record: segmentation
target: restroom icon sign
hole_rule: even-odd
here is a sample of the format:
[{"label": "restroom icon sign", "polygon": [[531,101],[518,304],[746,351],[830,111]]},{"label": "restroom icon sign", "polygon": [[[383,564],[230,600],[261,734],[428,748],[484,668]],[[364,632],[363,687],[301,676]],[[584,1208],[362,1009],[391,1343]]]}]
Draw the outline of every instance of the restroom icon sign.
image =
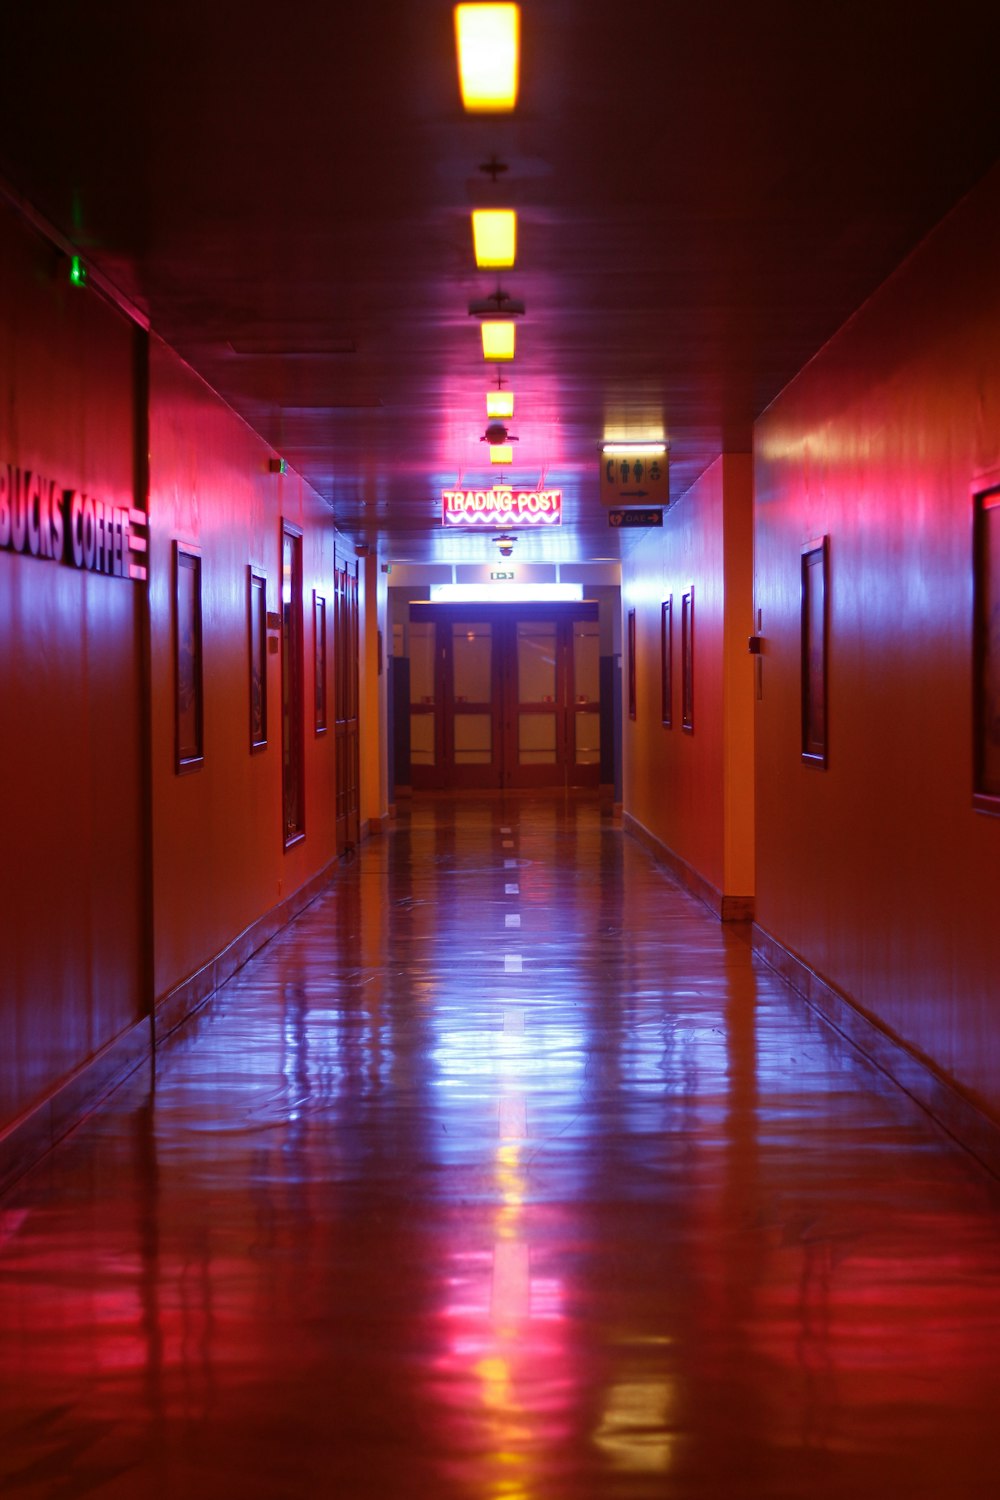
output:
[{"label": "restroom icon sign", "polygon": [[669,502],[669,476],[667,454],[617,453],[604,451],[600,460],[600,487],[602,503],[610,507],[635,506],[666,506]]}]

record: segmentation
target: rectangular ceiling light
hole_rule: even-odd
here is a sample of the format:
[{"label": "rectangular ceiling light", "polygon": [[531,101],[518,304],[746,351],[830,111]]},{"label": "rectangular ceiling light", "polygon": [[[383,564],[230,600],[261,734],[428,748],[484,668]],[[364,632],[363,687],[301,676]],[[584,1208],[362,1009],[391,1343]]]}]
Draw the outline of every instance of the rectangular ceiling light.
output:
[{"label": "rectangular ceiling light", "polygon": [[513,448],[512,444],[493,444],[490,448],[490,457],[492,465],[511,465],[513,462]]},{"label": "rectangular ceiling light", "polygon": [[664,441],[650,441],[648,442],[607,442],[603,444],[602,451],[606,456],[620,456],[625,457],[662,455],[666,453],[667,447]]},{"label": "rectangular ceiling light", "polygon": [[491,584],[430,584],[430,603],[459,603],[490,602],[504,600],[510,602],[573,602],[583,600],[583,585],[578,583],[521,584],[503,582]]},{"label": "rectangular ceiling light", "polygon": [[512,321],[502,320],[492,320],[481,323],[483,351],[484,359],[500,361],[513,360],[515,351],[515,325]]},{"label": "rectangular ceiling light", "polygon": [[463,107],[469,112],[508,112],[514,109],[517,100],[519,76],[519,36],[520,8],[518,4],[498,3],[471,3],[455,5],[455,26],[460,84]]},{"label": "rectangular ceiling light", "polygon": [[473,241],[476,265],[480,268],[509,268],[514,266],[516,255],[517,214],[512,210],[474,210],[472,214]]},{"label": "rectangular ceiling light", "polygon": [[514,392],[506,390],[487,391],[486,398],[486,413],[488,418],[512,418],[514,413]]}]

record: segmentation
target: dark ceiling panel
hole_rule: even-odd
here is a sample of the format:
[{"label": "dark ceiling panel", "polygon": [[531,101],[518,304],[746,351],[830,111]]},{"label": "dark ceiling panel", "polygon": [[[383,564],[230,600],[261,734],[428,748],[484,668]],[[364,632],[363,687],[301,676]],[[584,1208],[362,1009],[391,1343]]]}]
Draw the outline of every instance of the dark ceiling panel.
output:
[{"label": "dark ceiling panel", "polygon": [[[672,494],[679,497],[722,448],[746,449],[754,417],[1000,153],[1000,114],[992,100],[1000,21],[995,8],[909,4],[765,5],[525,0],[523,91],[512,119],[464,118],[457,103],[450,5],[420,0],[286,6],[176,0],[167,8],[54,2],[5,15],[4,86],[0,93],[0,166],[6,178],[149,314],[154,327],[327,498],[346,532],[378,542],[388,555],[454,557],[462,539],[440,535],[439,488],[483,478],[484,393],[491,378],[468,307],[498,284],[472,266],[469,208],[494,202],[519,209],[519,260],[502,285],[527,306],[509,379],[516,393],[516,479],[565,487],[564,533],[534,540],[523,555],[607,556],[619,542],[597,500],[597,449],[606,432],[662,428],[671,441]],[[479,167],[494,158],[507,166],[496,183]]]}]

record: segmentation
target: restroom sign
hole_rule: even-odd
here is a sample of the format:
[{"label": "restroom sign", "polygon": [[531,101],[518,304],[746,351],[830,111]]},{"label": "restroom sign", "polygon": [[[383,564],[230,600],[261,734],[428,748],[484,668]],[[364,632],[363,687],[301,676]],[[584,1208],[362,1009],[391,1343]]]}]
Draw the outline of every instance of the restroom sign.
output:
[{"label": "restroom sign", "polygon": [[487,527],[491,528],[560,526],[562,513],[562,490],[523,490],[500,486],[491,489],[458,489],[442,491],[442,524],[447,527]]},{"label": "restroom sign", "polygon": [[622,454],[602,453],[600,461],[600,490],[602,503],[613,508],[665,506],[669,504],[669,476],[667,454]]}]

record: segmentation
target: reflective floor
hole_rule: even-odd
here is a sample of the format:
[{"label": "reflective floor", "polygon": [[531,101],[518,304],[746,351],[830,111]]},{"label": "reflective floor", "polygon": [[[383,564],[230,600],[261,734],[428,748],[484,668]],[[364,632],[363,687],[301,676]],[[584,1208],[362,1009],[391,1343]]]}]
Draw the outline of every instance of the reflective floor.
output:
[{"label": "reflective floor", "polygon": [[377,1497],[381,1500],[556,1500],[988,1497],[1000,1492],[1000,1189],[752,958],[745,934],[721,927],[590,803],[416,803],[391,833],[368,842],[323,896],[233,980],[212,1007],[28,1178],[0,1202],[0,1494],[36,1497]]}]

